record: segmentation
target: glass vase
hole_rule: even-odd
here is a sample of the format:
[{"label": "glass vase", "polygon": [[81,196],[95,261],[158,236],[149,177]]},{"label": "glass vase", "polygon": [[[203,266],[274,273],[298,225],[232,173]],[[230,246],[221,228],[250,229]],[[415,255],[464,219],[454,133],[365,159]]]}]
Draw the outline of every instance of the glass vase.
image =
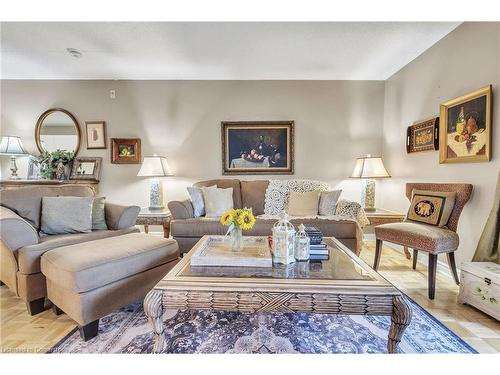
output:
[{"label": "glass vase", "polygon": [[233,228],[230,233],[230,239],[231,247],[232,251],[241,251],[243,242],[242,228]]}]

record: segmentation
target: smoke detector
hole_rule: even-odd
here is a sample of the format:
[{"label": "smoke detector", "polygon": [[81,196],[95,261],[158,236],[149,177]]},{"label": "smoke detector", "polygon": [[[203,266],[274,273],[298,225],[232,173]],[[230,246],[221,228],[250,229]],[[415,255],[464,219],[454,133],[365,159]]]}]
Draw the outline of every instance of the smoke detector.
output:
[{"label": "smoke detector", "polygon": [[80,58],[82,57],[82,53],[76,49],[72,48],[67,48],[68,53],[72,56],[76,58]]}]

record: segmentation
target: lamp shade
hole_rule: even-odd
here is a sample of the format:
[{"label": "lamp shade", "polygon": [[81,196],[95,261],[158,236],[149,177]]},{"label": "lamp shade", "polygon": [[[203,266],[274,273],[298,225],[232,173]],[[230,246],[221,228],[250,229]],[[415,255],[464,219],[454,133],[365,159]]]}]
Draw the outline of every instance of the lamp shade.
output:
[{"label": "lamp shade", "polygon": [[170,176],[174,175],[170,171],[166,158],[161,156],[145,156],[143,160],[142,164],[137,176],[142,177],[159,177]]},{"label": "lamp shade", "polygon": [[381,157],[374,157],[367,155],[366,157],[358,158],[357,157],[356,162],[351,178],[365,178],[369,179],[374,178],[380,178],[391,177],[387,171],[384,165]]},{"label": "lamp shade", "polygon": [[3,136],[0,141],[0,154],[5,155],[26,155],[27,153],[23,147],[20,137],[14,136]]}]

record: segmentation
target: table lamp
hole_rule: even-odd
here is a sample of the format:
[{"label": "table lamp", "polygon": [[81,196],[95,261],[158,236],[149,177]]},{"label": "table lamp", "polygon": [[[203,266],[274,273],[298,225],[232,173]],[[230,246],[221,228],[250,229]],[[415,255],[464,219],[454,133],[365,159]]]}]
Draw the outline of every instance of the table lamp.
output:
[{"label": "table lamp", "polygon": [[169,169],[167,161],[165,157],[153,155],[154,156],[145,156],[140,169],[137,175],[139,177],[151,177],[150,182],[150,203],[149,210],[164,210],[163,199],[163,192],[162,185],[159,180],[159,177],[173,176]]},{"label": "table lamp", "polygon": [[17,174],[16,156],[27,155],[28,154],[23,147],[22,142],[20,137],[14,136],[3,136],[0,141],[0,155],[8,155],[11,157],[10,168],[11,172],[10,179],[20,179]]},{"label": "table lamp", "polygon": [[381,157],[373,157],[369,154],[365,157],[357,158],[356,163],[351,178],[359,178],[363,179],[363,183],[361,199],[361,203],[366,211],[375,211],[375,178],[384,178],[391,177],[387,171],[384,165]]}]

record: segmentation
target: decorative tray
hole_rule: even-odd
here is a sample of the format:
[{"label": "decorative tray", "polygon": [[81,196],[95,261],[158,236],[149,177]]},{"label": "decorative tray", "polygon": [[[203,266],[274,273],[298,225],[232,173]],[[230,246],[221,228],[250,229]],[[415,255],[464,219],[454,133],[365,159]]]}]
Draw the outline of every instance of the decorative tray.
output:
[{"label": "decorative tray", "polygon": [[191,266],[211,266],[250,267],[272,267],[272,257],[268,242],[266,237],[243,237],[243,245],[241,251],[233,251],[230,244],[229,237],[219,236],[214,236],[206,239],[193,254],[190,261]]}]

